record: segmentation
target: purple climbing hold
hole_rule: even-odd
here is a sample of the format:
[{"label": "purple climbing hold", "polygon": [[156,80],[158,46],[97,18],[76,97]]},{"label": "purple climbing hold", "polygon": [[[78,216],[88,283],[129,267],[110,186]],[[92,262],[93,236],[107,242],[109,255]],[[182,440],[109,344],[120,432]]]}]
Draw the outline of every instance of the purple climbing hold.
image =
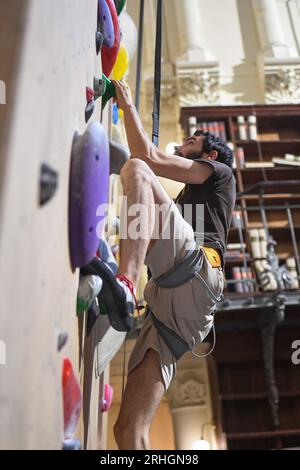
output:
[{"label": "purple climbing hold", "polygon": [[76,132],[73,139],[71,161],[69,195],[69,237],[71,264],[73,269],[84,266],[90,262],[96,254],[103,231],[105,219],[105,206],[108,202],[109,192],[109,173],[110,169],[109,156],[109,147],[108,138],[105,129],[100,123],[93,122],[88,125],[85,132],[81,136]]},{"label": "purple climbing hold", "polygon": [[103,44],[110,49],[113,45],[115,40],[114,26],[112,18],[109,7],[106,0],[98,0],[98,25],[97,29],[103,36]]}]

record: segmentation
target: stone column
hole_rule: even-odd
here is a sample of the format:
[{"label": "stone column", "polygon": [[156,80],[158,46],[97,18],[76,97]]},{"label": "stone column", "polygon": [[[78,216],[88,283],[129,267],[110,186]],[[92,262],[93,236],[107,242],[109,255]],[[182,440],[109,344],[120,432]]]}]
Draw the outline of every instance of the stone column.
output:
[{"label": "stone column", "polygon": [[275,58],[290,57],[293,55],[291,50],[287,45],[277,7],[276,0],[252,0],[252,3],[255,15],[257,27],[261,45],[262,51],[265,57]]},{"label": "stone column", "polygon": [[180,53],[179,61],[196,62],[205,62],[214,60],[214,57],[205,49],[204,44],[205,43],[201,18],[200,6],[198,0],[174,0],[174,4],[177,21],[177,30],[180,31],[180,38],[182,46]]},{"label": "stone column", "polygon": [[261,50],[257,59],[258,72],[262,87],[264,91],[266,102],[273,103],[299,103],[300,99],[300,59],[292,49],[288,46],[282,25],[276,0],[252,0],[252,4],[256,20],[257,28],[261,46]]},{"label": "stone column", "polygon": [[215,430],[213,420],[213,416],[206,360],[187,356],[179,364],[177,375],[168,392],[167,397],[172,414],[173,422],[174,435],[176,450],[192,450],[194,443],[202,438],[208,441],[211,449],[217,449]]},{"label": "stone column", "polygon": [[215,104],[219,102],[219,64],[211,53],[206,49],[205,40],[200,4],[198,0],[173,0],[175,11],[177,30],[180,34],[180,43],[179,54],[176,61],[179,92],[179,106],[192,106],[210,104]]}]

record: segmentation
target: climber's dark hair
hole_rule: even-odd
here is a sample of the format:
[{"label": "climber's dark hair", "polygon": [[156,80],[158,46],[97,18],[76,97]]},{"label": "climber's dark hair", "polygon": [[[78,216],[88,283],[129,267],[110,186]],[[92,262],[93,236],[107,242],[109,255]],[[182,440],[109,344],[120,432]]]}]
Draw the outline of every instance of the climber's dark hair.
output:
[{"label": "climber's dark hair", "polygon": [[193,134],[196,136],[204,136],[205,138],[203,142],[203,152],[209,153],[215,149],[218,153],[216,160],[232,168],[233,160],[233,152],[225,142],[220,138],[209,132],[205,132],[198,130]]}]

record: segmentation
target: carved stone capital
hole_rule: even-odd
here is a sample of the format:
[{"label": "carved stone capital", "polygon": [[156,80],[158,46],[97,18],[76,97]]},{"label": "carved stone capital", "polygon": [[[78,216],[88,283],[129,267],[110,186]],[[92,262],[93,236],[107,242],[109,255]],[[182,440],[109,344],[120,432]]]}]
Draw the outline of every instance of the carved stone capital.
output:
[{"label": "carved stone capital", "polygon": [[188,69],[178,69],[179,91],[179,98],[180,106],[193,106],[209,104],[217,104],[220,99],[220,87],[219,70],[217,66],[207,67],[203,67]]},{"label": "carved stone capital", "polygon": [[265,66],[265,96],[268,103],[300,103],[300,62],[298,65],[275,67],[271,67]]},{"label": "carved stone capital", "polygon": [[198,405],[207,406],[207,395],[206,386],[204,382],[191,377],[185,380],[179,379],[181,378],[176,378],[174,383],[167,394],[168,400],[172,409],[179,408],[187,406],[200,406]]}]

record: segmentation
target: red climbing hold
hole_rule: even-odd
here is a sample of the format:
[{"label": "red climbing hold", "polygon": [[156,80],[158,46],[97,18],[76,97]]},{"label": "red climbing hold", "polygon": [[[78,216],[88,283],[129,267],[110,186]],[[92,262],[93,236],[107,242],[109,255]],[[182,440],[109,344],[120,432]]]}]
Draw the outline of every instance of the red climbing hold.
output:
[{"label": "red climbing hold", "polygon": [[94,90],[92,88],[88,87],[86,87],[86,99],[88,103],[92,102],[94,98],[95,94]]},{"label": "red climbing hold", "polygon": [[80,386],[74,372],[71,362],[68,358],[64,358],[63,363],[62,381],[63,397],[64,426],[64,438],[67,439],[73,438],[79,418],[81,412],[82,404],[82,398]]},{"label": "red climbing hold", "polygon": [[104,45],[101,50],[102,66],[102,71],[108,78],[111,73],[117,58],[118,53],[120,46],[121,38],[120,29],[117,11],[113,0],[106,0],[109,7],[113,22],[115,38],[113,46],[110,48]]},{"label": "red climbing hold", "polygon": [[113,398],[113,388],[109,384],[105,384],[104,389],[104,395],[102,401],[101,412],[107,412],[110,408],[112,404]]}]

